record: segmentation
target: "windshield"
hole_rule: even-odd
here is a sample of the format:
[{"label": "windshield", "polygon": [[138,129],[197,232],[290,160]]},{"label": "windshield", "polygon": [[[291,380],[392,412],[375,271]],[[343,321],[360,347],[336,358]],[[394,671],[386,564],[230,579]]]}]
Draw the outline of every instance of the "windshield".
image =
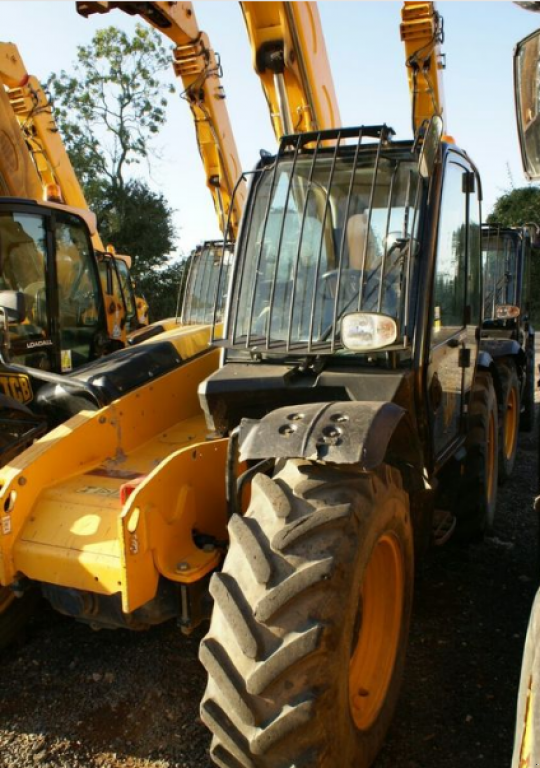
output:
[{"label": "windshield", "polygon": [[207,244],[195,250],[191,257],[188,280],[185,289],[184,302],[182,314],[182,322],[186,324],[194,324],[199,323],[210,324],[214,323],[214,311],[216,322],[222,321],[225,302],[229,271],[232,260],[232,250],[227,246],[224,251],[222,242],[210,245]]},{"label": "windshield", "polygon": [[519,242],[516,233],[495,229],[484,230],[482,237],[482,249],[484,276],[484,320],[496,319],[496,307],[505,304],[515,305],[517,301],[517,251]]},{"label": "windshield", "polygon": [[360,311],[386,313],[402,323],[405,311],[406,277],[410,272],[411,239],[419,226],[416,212],[419,189],[417,162],[411,155],[379,157],[372,151],[354,158],[352,153],[337,158],[331,153],[282,160],[264,171],[257,184],[240,255],[240,277],[235,296],[236,316],[233,320],[233,342],[253,348],[262,346],[268,349],[285,345],[287,349],[317,353],[325,347],[339,347],[340,318],[347,312]]}]

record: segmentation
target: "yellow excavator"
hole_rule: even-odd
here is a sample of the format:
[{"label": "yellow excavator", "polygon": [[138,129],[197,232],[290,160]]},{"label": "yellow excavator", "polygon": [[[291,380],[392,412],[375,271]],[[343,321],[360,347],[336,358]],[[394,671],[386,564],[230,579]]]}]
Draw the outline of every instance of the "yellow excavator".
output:
[{"label": "yellow excavator", "polygon": [[[197,393],[198,385],[218,367],[219,349],[208,349],[167,371],[156,370],[153,379],[125,393],[121,390],[130,377],[141,375],[135,363],[126,372],[119,367],[127,352],[117,353],[118,370],[111,370],[104,359],[102,379],[99,370],[87,384],[100,387],[110,396],[104,407],[94,412],[83,411],[42,438],[0,471],[0,505],[3,511],[0,541],[0,576],[6,609],[0,616],[0,628],[9,636],[12,613],[29,587],[37,587],[58,610],[97,627],[143,628],[175,616],[183,631],[190,632],[210,612],[209,576],[222,562],[227,536],[226,463],[235,459],[227,438],[208,440],[208,431]],[[232,251],[217,245],[203,248],[200,270],[191,269],[181,322],[200,321],[209,303],[203,289],[211,274],[216,297],[232,263]],[[208,84],[200,73],[200,62],[212,60],[189,3],[180,5],[198,55],[193,63],[198,89],[192,98],[216,99],[214,68],[208,74]],[[241,205],[226,212],[234,235]],[[175,5],[144,4],[146,12],[154,5],[171,13]],[[50,395],[68,400],[71,395],[56,388]],[[209,338],[210,326],[193,326]],[[213,318],[218,321],[222,306],[213,309]],[[208,136],[224,136],[208,126]],[[169,331],[158,338],[166,339],[176,331]],[[130,349],[136,352],[150,340]],[[210,114],[204,102],[201,111]]]}]

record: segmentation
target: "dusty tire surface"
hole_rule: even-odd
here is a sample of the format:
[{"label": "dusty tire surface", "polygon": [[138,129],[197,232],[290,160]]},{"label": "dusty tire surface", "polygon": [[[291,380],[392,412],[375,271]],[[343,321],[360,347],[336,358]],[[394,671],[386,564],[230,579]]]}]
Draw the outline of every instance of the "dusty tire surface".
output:
[{"label": "dusty tire surface", "polygon": [[498,460],[498,478],[499,484],[504,484],[510,477],[514,468],[517,453],[520,419],[520,386],[515,366],[511,363],[507,365],[499,365],[499,371],[503,393],[503,399],[499,421]]},{"label": "dusty tire surface", "polygon": [[523,432],[529,432],[533,431],[535,424],[535,417],[536,413],[535,404],[535,393],[537,389],[537,381],[538,375],[535,362],[535,355],[534,350],[528,355],[526,370],[526,379],[523,397],[523,411],[521,415],[520,428]]},{"label": "dusty tire surface", "polygon": [[497,510],[499,441],[498,412],[497,400],[491,376],[487,373],[481,372],[476,375],[474,388],[469,406],[470,426],[466,444],[467,456],[465,467],[465,479],[455,513],[458,519],[458,531],[462,539],[477,539],[492,530]]},{"label": "dusty tire surface", "polygon": [[272,478],[260,474],[253,480],[251,502],[245,517],[234,516],[230,524],[231,544],[222,572],[213,576],[210,590],[216,602],[209,632],[201,645],[200,659],[210,675],[200,715],[213,734],[212,757],[221,768],[236,764],[250,768],[301,768],[318,767],[369,768],[380,748],[395,709],[401,681],[409,627],[413,584],[413,541],[407,494],[403,491],[399,471],[385,466],[373,473],[355,473],[350,470],[295,461],[284,462]]},{"label": "dusty tire surface", "polygon": [[[499,489],[498,510],[492,535],[465,550],[449,546],[429,551],[416,578],[412,621],[403,684],[392,724],[373,768],[510,768],[512,755],[517,697],[525,635],[537,583],[537,519],[532,507],[537,488],[537,432],[521,435],[515,470],[509,482]],[[184,638],[173,622],[145,633],[97,632],[45,609],[31,618],[24,643],[14,645],[0,655],[0,765],[4,768],[211,768],[208,732],[198,716],[207,676],[198,659],[198,649],[208,627]]]}]

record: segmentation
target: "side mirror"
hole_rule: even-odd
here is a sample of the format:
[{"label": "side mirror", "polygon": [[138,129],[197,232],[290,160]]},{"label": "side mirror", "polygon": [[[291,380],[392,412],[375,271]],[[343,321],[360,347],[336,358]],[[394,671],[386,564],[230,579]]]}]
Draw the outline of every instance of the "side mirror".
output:
[{"label": "side mirror", "polygon": [[518,43],[514,52],[514,84],[516,113],[523,167],[526,177],[530,180],[540,179],[540,29],[533,33]]},{"label": "side mirror", "polygon": [[4,291],[0,291],[0,306],[4,311],[4,315],[8,322],[16,323],[20,323],[23,321],[25,314],[25,300],[24,293],[20,291]]}]

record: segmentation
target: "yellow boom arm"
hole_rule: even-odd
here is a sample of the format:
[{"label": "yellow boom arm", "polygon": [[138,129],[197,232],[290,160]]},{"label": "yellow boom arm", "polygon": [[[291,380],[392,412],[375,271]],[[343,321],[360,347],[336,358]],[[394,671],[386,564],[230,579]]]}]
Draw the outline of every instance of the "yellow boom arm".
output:
[{"label": "yellow boom arm", "polygon": [[8,96],[4,89],[0,87],[0,195],[41,200],[43,191],[42,184],[11,107]]},{"label": "yellow boom arm", "polygon": [[[212,195],[221,230],[226,238],[236,239],[238,227],[246,196],[246,186],[243,180],[239,183],[233,204],[232,200],[234,187],[241,174],[241,166],[226,105],[224,89],[221,83],[221,68],[219,59],[211,47],[207,35],[199,29],[192,4],[187,2],[77,2],[77,8],[81,15],[87,16],[93,13],[106,13],[115,7],[131,15],[139,15],[174,43],[173,62],[174,71],[182,80],[185,96],[190,106],[195,124],[196,138],[206,174],[206,183]],[[230,233],[224,232],[230,212]]]},{"label": "yellow boom arm", "polygon": [[412,121],[414,134],[425,120],[429,120],[435,115],[439,115],[443,121],[443,132],[446,133],[446,118],[444,100],[442,73],[444,66],[444,58],[440,46],[444,39],[442,19],[436,10],[434,2],[409,2],[405,1],[402,8],[401,38],[405,45],[406,62],[412,105]]},{"label": "yellow boom arm", "polygon": [[[0,43],[0,79],[32,155],[44,189],[53,184],[60,188],[63,203],[87,213],[89,208],[80,185],[70,161],[52,113],[52,109],[47,97],[38,80],[28,74],[17,48],[13,43]],[[92,239],[94,247],[100,251],[105,251],[103,244],[94,226],[92,230]]]},{"label": "yellow boom arm", "polygon": [[277,139],[286,134],[334,128],[341,125],[340,114],[317,5],[313,2],[241,2],[242,8],[252,51],[254,69],[259,76],[269,108],[274,131]]}]

